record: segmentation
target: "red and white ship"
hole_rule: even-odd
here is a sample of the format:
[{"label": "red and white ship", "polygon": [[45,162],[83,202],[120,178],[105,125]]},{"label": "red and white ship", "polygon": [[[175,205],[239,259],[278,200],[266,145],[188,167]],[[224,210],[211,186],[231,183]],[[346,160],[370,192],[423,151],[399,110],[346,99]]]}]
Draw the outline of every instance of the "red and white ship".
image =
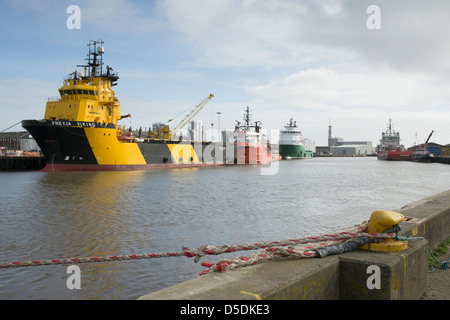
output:
[{"label": "red and white ship", "polygon": [[249,107],[247,107],[244,117],[244,122],[243,126],[238,120],[234,132],[236,139],[236,154],[235,163],[240,164],[267,164],[272,161],[271,146],[266,136],[261,131],[261,122],[257,121],[253,124],[251,122],[251,117]]},{"label": "red and white ship", "polygon": [[387,131],[382,133],[382,138],[380,139],[380,143],[377,147],[377,154],[378,160],[408,161],[410,161],[411,156],[414,151],[407,151],[401,143],[400,145],[400,137],[399,132],[394,131],[392,128],[392,123],[390,118],[389,121]]}]

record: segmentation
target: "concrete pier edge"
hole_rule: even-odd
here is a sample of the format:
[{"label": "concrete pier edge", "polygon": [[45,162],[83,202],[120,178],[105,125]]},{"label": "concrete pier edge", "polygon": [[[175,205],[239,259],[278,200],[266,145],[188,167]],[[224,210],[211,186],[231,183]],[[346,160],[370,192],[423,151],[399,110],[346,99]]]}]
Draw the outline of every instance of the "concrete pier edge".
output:
[{"label": "concrete pier edge", "polygon": [[[398,235],[424,238],[409,241],[407,250],[392,252],[377,252],[358,249],[347,253],[321,258],[276,261],[222,272],[217,272],[205,275],[168,288],[139,297],[139,300],[295,300],[299,299],[310,300],[357,300],[417,300],[426,295],[428,271],[428,247],[433,249],[450,235],[450,190],[403,206],[401,209],[379,208],[399,212],[412,220],[400,223],[401,231]],[[378,287],[375,278],[377,271],[379,276]]]}]

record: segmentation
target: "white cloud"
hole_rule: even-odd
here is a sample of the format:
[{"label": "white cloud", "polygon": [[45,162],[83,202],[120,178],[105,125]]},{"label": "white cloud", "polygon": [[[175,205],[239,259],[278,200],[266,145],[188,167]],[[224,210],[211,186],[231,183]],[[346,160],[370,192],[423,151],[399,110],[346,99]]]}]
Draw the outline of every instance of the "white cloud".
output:
[{"label": "white cloud", "polygon": [[186,1],[166,0],[160,6],[167,16],[168,21],[184,45],[190,49],[193,61],[198,65],[219,68],[256,66],[260,67],[289,66],[303,69],[307,63],[326,64],[347,60],[354,61],[358,60],[364,64],[385,65],[405,71],[412,68],[437,71],[449,68],[450,64],[444,57],[450,48],[450,43],[442,40],[443,34],[449,27],[448,11],[450,3],[443,1],[439,1],[432,5],[422,1],[378,1],[381,11],[381,30],[368,30],[366,26],[367,14],[366,9],[373,2],[367,1],[354,2],[334,0],[312,1],[285,0],[281,1],[240,1],[228,0],[206,1],[198,0]]},{"label": "white cloud", "polygon": [[[449,118],[445,118],[450,97],[448,82],[441,82],[431,76],[423,74],[407,75],[388,69],[373,70],[369,68],[361,68],[358,73],[338,71],[323,67],[298,72],[283,78],[274,80],[266,84],[247,88],[248,94],[253,98],[254,104],[268,108],[272,107],[272,114],[276,110],[284,110],[285,117],[289,110],[303,122],[305,134],[326,145],[326,122],[330,116],[338,129],[336,135],[349,140],[371,140],[374,144],[378,143],[379,136],[385,129],[385,124],[390,117],[404,127],[403,137],[406,145],[413,145],[414,131],[427,130],[434,126],[440,130],[440,135],[434,135],[440,139],[440,143],[446,143],[445,137],[449,132],[445,124]],[[281,117],[275,116],[269,119],[281,122]],[[275,121],[269,125],[277,126]]]},{"label": "white cloud", "polygon": [[439,82],[435,79],[424,74],[406,75],[387,69],[374,70],[367,67],[363,72],[361,68],[359,73],[338,71],[321,67],[298,72],[281,79],[274,80],[267,84],[251,87],[246,91],[258,100],[268,104],[297,106],[307,109],[332,109],[337,106],[341,108],[367,108],[415,111],[414,110],[441,108],[444,102],[450,99],[450,92],[444,89],[448,87],[449,82]]},{"label": "white cloud", "polygon": [[225,0],[211,1],[181,1],[167,0],[162,6],[173,29],[184,44],[191,49],[191,53],[194,57],[194,61],[197,65],[218,68],[281,65],[279,58],[283,56],[292,56],[284,50],[292,50],[292,38],[297,36],[299,17],[294,13],[303,14],[307,13],[302,6],[292,6],[291,2],[269,1],[245,1],[247,2]]}]

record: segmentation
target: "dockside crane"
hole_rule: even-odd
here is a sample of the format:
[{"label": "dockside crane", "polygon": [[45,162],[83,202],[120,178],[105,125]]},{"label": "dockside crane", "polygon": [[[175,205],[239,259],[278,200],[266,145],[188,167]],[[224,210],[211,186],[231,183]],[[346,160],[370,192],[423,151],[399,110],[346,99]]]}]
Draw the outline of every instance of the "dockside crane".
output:
[{"label": "dockside crane", "polygon": [[431,137],[434,132],[434,130],[432,130],[427,139],[425,143],[425,146],[427,144]]},{"label": "dockside crane", "polygon": [[[170,133],[163,134],[165,140],[169,140],[177,134],[195,115],[205,106],[207,102],[215,96],[211,94],[194,108],[172,131],[168,132]],[[173,120],[174,119],[170,119],[169,122]]]}]

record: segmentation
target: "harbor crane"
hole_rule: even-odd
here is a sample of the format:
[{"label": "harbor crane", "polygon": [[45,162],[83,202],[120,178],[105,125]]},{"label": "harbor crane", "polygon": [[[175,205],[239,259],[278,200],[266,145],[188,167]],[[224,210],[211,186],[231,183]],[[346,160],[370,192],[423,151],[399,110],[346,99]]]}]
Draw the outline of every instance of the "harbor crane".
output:
[{"label": "harbor crane", "polygon": [[[181,121],[174,129],[170,130],[167,124],[161,126],[154,131],[149,130],[149,138],[156,139],[171,140],[172,137],[175,137],[176,133],[180,131],[201,109],[205,106],[208,101],[215,96],[211,94],[200,103]],[[168,123],[174,120],[171,119],[166,122]]]},{"label": "harbor crane", "polygon": [[[206,98],[191,111],[174,129],[168,133],[163,131],[163,135],[165,140],[169,140],[177,134],[195,115],[205,106],[207,102],[215,96],[211,94]],[[168,122],[172,121],[174,119],[170,119]]]},{"label": "harbor crane", "polygon": [[432,130],[427,139],[425,143],[425,146],[427,144],[431,137],[434,132],[434,130]]}]

